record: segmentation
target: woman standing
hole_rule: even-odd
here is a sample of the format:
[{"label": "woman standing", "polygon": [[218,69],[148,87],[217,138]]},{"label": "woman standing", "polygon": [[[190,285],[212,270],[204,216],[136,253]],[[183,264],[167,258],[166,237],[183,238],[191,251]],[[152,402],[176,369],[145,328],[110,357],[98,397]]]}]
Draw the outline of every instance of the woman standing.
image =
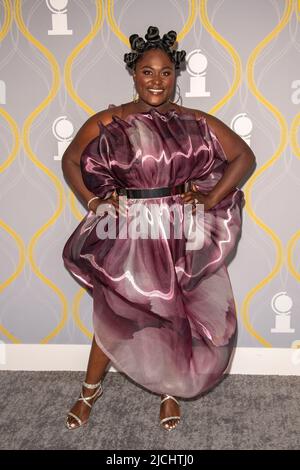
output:
[{"label": "woman standing", "polygon": [[[175,51],[176,32],[171,31],[160,38],[158,28],[150,26],[144,39],[135,34],[129,37],[132,52],[124,55],[124,60],[131,71],[137,94],[136,98],[131,102],[99,112],[87,120],[64,153],[62,163],[64,176],[73,190],[87,207],[88,212],[64,245],[63,258],[66,267],[93,297],[93,318],[94,334],[85,381],[79,398],[68,414],[66,425],[71,430],[87,423],[93,403],[102,395],[102,379],[109,362],[148,390],[161,395],[160,422],[165,429],[173,429],[181,419],[178,397],[193,397],[210,389],[219,382],[229,362],[236,336],[236,313],[232,289],[224,261],[235,245],[241,228],[241,213],[245,195],[236,187],[255,161],[254,154],[246,143],[220,120],[202,111],[184,108],[172,102],[176,83],[176,72],[185,58],[185,51]],[[156,231],[156,237],[135,236],[127,227],[139,229],[143,220]],[[185,228],[186,208],[192,204],[191,221],[197,229],[191,244]],[[107,227],[112,230],[114,236],[108,236]],[[168,231],[164,224],[166,220],[170,223]],[[119,203],[126,199],[126,208]],[[177,230],[185,236],[175,236]],[[139,225],[135,222],[139,213]]]}]

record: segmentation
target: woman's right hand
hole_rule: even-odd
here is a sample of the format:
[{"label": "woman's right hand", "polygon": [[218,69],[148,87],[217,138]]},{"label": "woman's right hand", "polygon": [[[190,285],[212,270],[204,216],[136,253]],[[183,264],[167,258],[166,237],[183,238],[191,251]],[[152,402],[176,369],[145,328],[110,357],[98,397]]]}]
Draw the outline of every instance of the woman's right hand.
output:
[{"label": "woman's right hand", "polygon": [[91,210],[96,214],[96,213],[98,206],[108,204],[112,205],[114,207],[115,213],[125,215],[125,213],[119,205],[119,196],[115,190],[108,199],[97,199],[91,202],[90,207]]}]

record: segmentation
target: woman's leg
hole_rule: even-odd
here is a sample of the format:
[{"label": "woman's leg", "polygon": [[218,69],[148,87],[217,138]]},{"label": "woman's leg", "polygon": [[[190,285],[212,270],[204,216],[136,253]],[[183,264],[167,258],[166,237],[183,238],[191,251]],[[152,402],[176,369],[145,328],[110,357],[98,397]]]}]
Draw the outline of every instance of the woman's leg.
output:
[{"label": "woman's leg", "polygon": [[[92,343],[87,370],[85,380],[89,384],[95,384],[99,382],[103,375],[110,360],[99,347],[96,343],[94,336]],[[84,422],[88,419],[91,409],[90,407],[86,405],[83,401],[77,401],[74,405],[70,411],[76,415]],[[89,397],[95,393],[96,389],[89,389],[83,386],[82,391],[84,397]],[[78,427],[78,423],[76,419],[68,415],[68,423],[73,424],[74,422],[74,427]],[[92,399],[88,401],[93,406],[94,399]]]},{"label": "woman's leg", "polygon": [[88,364],[85,381],[90,384],[98,383],[104,373],[108,363],[110,362],[110,360],[101,349],[100,349],[95,340],[94,336],[93,339]]},{"label": "woman's leg", "polygon": [[[110,360],[96,343],[94,336],[92,343],[85,380],[89,384],[95,384],[99,382],[103,375]],[[160,414],[160,419],[170,416],[180,415],[180,410],[177,404],[172,400],[167,400],[161,405]],[[79,417],[83,422],[88,420],[91,409],[82,401],[77,401],[70,411]],[[88,389],[83,386],[82,389],[83,396],[86,397],[93,395],[95,393],[95,389]],[[165,427],[171,429],[176,426],[178,420],[170,420],[165,425]],[[74,424],[74,427],[78,427],[78,423],[76,419],[68,415],[68,421],[70,425]],[[91,405],[93,405],[94,399],[89,401]],[[162,399],[165,395],[160,395]]]}]

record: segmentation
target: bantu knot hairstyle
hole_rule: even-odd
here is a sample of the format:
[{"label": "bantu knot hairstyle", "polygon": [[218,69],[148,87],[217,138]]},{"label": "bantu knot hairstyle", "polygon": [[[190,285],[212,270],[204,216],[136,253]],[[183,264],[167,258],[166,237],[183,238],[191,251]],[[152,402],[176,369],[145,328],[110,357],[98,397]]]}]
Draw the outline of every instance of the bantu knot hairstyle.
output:
[{"label": "bantu knot hairstyle", "polygon": [[177,35],[175,31],[171,30],[161,38],[160,37],[158,28],[154,26],[149,26],[147,32],[145,36],[146,41],[141,37],[137,34],[130,35],[129,40],[131,46],[132,52],[124,54],[124,61],[130,69],[135,69],[136,63],[138,59],[142,56],[144,52],[152,48],[158,48],[166,52],[170,58],[175,64],[175,69],[180,69],[180,63],[184,61],[187,52],[183,50],[179,51],[175,51],[173,47],[176,41]]}]

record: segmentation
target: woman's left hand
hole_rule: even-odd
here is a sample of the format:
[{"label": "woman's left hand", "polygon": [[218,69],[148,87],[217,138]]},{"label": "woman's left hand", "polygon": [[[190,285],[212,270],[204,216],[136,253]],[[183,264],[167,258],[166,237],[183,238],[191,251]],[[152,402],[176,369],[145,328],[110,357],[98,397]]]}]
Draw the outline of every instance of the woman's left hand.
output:
[{"label": "woman's left hand", "polygon": [[197,188],[193,182],[191,185],[191,190],[182,194],[181,195],[182,199],[184,203],[189,203],[194,205],[194,207],[192,212],[195,213],[195,206],[200,203],[204,205],[204,211],[206,211],[212,208],[215,204],[215,203],[212,199],[209,193],[208,194],[204,194],[198,191]]}]

